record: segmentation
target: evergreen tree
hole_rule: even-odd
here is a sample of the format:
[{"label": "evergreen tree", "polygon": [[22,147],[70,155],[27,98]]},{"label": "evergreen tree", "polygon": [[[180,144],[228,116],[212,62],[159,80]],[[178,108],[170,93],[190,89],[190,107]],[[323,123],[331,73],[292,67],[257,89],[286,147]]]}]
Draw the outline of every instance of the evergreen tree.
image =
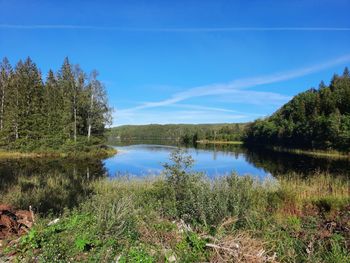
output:
[{"label": "evergreen tree", "polygon": [[10,84],[12,75],[12,68],[7,58],[5,57],[0,65],[0,131],[2,131],[4,127],[5,104],[6,102],[7,93],[9,89]]},{"label": "evergreen tree", "polygon": [[318,90],[311,89],[296,96],[270,117],[264,120],[259,120],[250,125],[245,139],[246,143],[267,144],[298,148],[335,149],[345,151],[350,151],[349,142],[349,138],[350,128],[348,124],[350,116],[350,82],[349,71],[346,67],[342,76],[334,75],[328,87],[322,81]]},{"label": "evergreen tree", "polygon": [[62,113],[63,113],[61,117],[64,124],[63,128],[63,132],[66,138],[73,138],[74,134],[74,99],[75,81],[71,65],[68,58],[66,57],[60,70],[58,78],[59,84],[62,94],[63,100],[62,109],[63,109]]},{"label": "evergreen tree", "polygon": [[92,73],[92,80],[86,84],[86,75],[78,65],[72,66],[66,57],[57,76],[53,71],[49,70],[45,84],[42,80],[41,72],[30,58],[18,62],[13,70],[5,57],[0,65],[0,143],[1,147],[31,150],[41,147],[46,147],[58,149],[71,141],[78,143],[78,138],[102,137],[105,126],[110,122],[110,111],[104,86],[98,81],[96,72]]}]

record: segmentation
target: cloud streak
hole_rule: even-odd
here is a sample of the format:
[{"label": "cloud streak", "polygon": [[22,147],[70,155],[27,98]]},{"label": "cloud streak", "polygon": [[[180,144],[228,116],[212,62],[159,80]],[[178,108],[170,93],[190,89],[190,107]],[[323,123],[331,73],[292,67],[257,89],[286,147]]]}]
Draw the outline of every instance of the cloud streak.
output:
[{"label": "cloud streak", "polygon": [[249,117],[249,114],[242,114],[223,111],[220,111],[220,115],[219,113],[210,109],[206,110],[204,109],[195,109],[191,110],[167,111],[150,111],[146,112],[142,111],[137,113],[133,112],[116,112],[114,119],[118,119],[118,123],[113,124],[116,125],[135,125],[156,123],[158,124],[181,123],[195,124],[204,123],[221,123],[242,121]]},{"label": "cloud streak", "polygon": [[209,27],[205,28],[197,27],[180,28],[164,27],[155,28],[141,27],[127,27],[105,26],[80,25],[52,24],[34,24],[30,25],[20,24],[0,24],[0,28],[5,29],[35,30],[43,30],[47,29],[60,30],[93,30],[112,31],[141,32],[207,32],[230,32],[261,31],[350,31],[350,27]]},{"label": "cloud streak", "polygon": [[221,83],[195,87],[182,92],[175,93],[169,98],[163,100],[152,102],[146,102],[138,106],[123,110],[126,111],[133,111],[151,108],[169,106],[188,99],[209,96],[231,94],[235,94],[244,99],[242,102],[249,103],[250,100],[257,101],[257,96],[263,95],[267,98],[276,99],[282,101],[289,98],[280,94],[245,90],[244,89],[263,85],[276,83],[300,77],[304,76],[350,61],[350,53],[332,60],[311,66],[289,71],[268,75],[234,80],[228,83]]}]

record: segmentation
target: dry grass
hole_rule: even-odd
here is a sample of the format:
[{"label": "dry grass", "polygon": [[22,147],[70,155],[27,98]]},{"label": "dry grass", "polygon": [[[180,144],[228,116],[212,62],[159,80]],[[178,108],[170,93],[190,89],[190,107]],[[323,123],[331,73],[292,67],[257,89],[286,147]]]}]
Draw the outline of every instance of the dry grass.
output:
[{"label": "dry grass", "polygon": [[350,182],[345,178],[335,177],[329,174],[316,174],[307,178],[301,178],[298,176],[292,176],[291,178],[283,179],[279,180],[279,184],[284,191],[290,191],[294,193],[298,201],[309,201],[314,199],[327,198],[350,198]]},{"label": "dry grass", "polygon": [[277,262],[275,258],[275,254],[265,250],[263,241],[250,237],[247,233],[238,233],[234,235],[226,235],[220,239],[212,238],[213,243],[207,243],[206,246],[214,251],[213,255],[210,262],[247,262],[256,263],[273,262]]},{"label": "dry grass", "polygon": [[308,155],[314,157],[325,158],[344,159],[349,159],[350,157],[350,153],[341,152],[333,150],[326,151],[324,150],[308,150],[296,149],[292,149],[280,147],[270,147],[274,150],[280,152],[287,152],[295,154],[306,155]]},{"label": "dry grass", "polygon": [[202,144],[221,144],[219,145],[224,144],[237,145],[241,145],[244,143],[241,141],[225,141],[209,140],[199,140],[195,143]]}]

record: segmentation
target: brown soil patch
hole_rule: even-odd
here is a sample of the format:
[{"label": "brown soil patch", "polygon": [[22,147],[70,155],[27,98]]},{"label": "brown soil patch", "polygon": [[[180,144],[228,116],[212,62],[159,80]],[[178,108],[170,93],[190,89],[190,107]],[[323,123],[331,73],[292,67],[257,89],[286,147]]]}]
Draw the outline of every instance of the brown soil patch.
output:
[{"label": "brown soil patch", "polygon": [[0,240],[6,239],[21,235],[28,232],[28,230],[32,227],[34,219],[32,211],[22,210],[16,210],[11,206],[4,204],[0,204]]}]

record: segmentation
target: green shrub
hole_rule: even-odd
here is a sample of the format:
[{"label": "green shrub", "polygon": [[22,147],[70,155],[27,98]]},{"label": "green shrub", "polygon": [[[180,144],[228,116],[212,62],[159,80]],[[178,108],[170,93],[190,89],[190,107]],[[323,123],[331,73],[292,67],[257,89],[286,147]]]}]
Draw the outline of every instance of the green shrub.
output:
[{"label": "green shrub", "polygon": [[182,240],[176,246],[176,252],[180,259],[179,263],[180,262],[203,262],[207,261],[209,257],[209,253],[208,252],[205,248],[206,240],[201,239],[197,234],[192,232],[187,232],[184,236]]},{"label": "green shrub", "polygon": [[124,254],[120,257],[118,262],[123,263],[132,262],[153,263],[157,260],[148,253],[141,247],[132,247]]},{"label": "green shrub", "polygon": [[[207,262],[214,258],[212,249],[208,249],[205,243],[210,242],[224,246],[246,241],[259,240],[259,249],[264,247],[264,256],[276,253],[278,262],[348,262],[350,256],[347,247],[347,233],[341,229],[348,226],[349,198],[347,181],[331,180],[327,177],[312,178],[305,182],[284,179],[270,184],[248,176],[244,177],[233,174],[210,180],[202,174],[191,172],[192,159],[179,150],[172,154],[171,164],[165,164],[164,177],[137,179],[119,178],[114,180],[106,179],[95,182],[87,187],[94,192],[76,208],[64,212],[58,224],[47,226],[48,220],[38,220],[35,227],[23,238],[16,249],[19,254],[18,261],[64,262],[69,261],[100,262],[115,262],[118,257],[120,262],[162,262],[175,257],[178,262]],[[58,207],[62,205],[60,200],[68,198],[70,193],[60,189],[70,189],[71,181],[58,177],[51,177],[46,181],[38,175],[31,180],[21,179],[17,190],[13,192],[12,198],[16,198],[25,204],[24,197],[33,194],[28,199],[32,202],[45,202],[44,198],[56,202]],[[222,252],[215,251],[215,257],[220,258]],[[333,191],[324,193],[329,187]]]}]

